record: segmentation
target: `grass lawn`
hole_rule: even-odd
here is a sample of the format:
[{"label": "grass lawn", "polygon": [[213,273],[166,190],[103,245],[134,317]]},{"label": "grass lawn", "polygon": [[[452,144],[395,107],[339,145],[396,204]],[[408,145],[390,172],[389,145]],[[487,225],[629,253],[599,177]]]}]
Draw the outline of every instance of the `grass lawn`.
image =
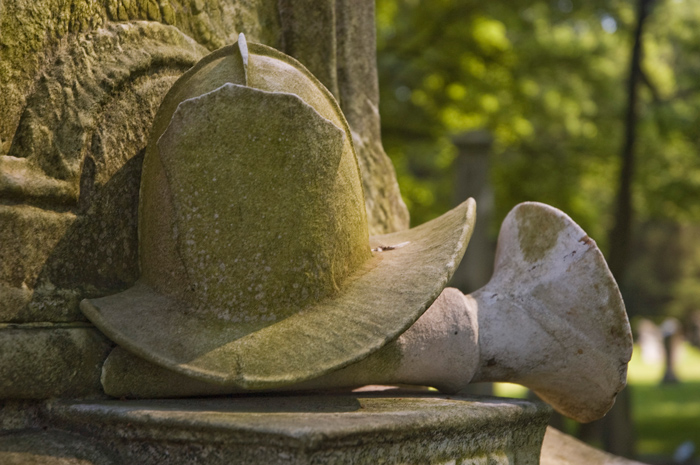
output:
[{"label": "grass lawn", "polygon": [[628,381],[631,390],[633,406],[633,417],[638,441],[637,446],[638,453],[642,456],[671,455],[678,446],[689,439],[695,443],[696,449],[700,449],[700,350],[689,345],[685,345],[678,366],[677,373],[680,383],[673,385],[661,385],[660,381],[663,375],[663,366],[659,364],[644,364],[636,349],[629,366]]},{"label": "grass lawn", "polygon": [[[644,364],[636,346],[628,371],[628,385],[632,395],[634,424],[637,440],[637,451],[641,458],[648,457],[671,456],[678,446],[688,440],[693,441],[696,447],[696,454],[700,455],[700,350],[686,344],[678,363],[677,373],[680,383],[672,385],[660,385],[663,374],[663,364]],[[527,393],[526,389],[518,385],[498,383],[493,387],[497,396],[524,398]]]}]

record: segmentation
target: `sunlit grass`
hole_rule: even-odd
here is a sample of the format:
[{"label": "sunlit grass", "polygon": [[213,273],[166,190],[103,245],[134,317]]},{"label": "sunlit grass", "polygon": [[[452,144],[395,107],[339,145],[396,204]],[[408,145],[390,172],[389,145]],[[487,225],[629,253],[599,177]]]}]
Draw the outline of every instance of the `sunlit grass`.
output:
[{"label": "sunlit grass", "polygon": [[528,390],[524,387],[520,385],[516,384],[508,383],[494,383],[494,395],[501,397],[518,398],[526,398]]},{"label": "sunlit grass", "polygon": [[676,384],[660,384],[664,368],[662,363],[648,364],[643,362],[637,349],[634,354],[629,366],[628,381],[631,390],[633,406],[633,417],[637,439],[637,450],[640,455],[671,455],[680,444],[690,439],[700,447],[700,350],[685,343],[677,364],[676,373],[680,382]]},{"label": "sunlit grass", "polygon": [[[651,384],[656,385],[662,380],[664,368],[662,363],[644,363],[641,356],[638,346],[635,345],[635,349],[628,370],[628,383],[632,385]],[[689,344],[683,344],[677,366],[676,373],[680,381],[685,382],[700,382],[700,349],[694,347]]]}]

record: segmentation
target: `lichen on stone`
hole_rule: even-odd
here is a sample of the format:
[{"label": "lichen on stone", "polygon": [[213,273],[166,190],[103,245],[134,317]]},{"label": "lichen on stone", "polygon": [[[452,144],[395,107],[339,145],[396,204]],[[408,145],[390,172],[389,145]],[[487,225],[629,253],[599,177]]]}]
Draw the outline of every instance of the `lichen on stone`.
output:
[{"label": "lichen on stone", "polygon": [[518,237],[521,251],[526,261],[531,262],[539,260],[545,257],[546,253],[556,245],[559,237],[559,233],[566,227],[567,223],[562,217],[550,214],[548,211],[544,211],[536,205],[523,204],[519,206],[516,212],[516,219],[518,226]]}]

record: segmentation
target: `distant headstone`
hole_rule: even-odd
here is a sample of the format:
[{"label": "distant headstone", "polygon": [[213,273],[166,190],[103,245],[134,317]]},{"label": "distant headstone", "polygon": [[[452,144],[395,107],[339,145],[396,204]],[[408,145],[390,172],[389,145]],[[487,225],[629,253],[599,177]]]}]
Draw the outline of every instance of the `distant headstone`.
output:
[{"label": "distant headstone", "polygon": [[663,362],[665,355],[665,349],[663,343],[663,337],[662,332],[656,324],[650,320],[642,318],[638,320],[637,327],[637,342],[639,346],[641,357],[644,363],[649,365],[656,364]]},{"label": "distant headstone", "polygon": [[678,319],[674,318],[667,318],[660,327],[663,337],[663,341],[665,352],[664,362],[665,368],[662,380],[662,384],[675,384],[679,382],[676,372],[676,366],[681,354],[683,337],[682,332],[682,328]]}]

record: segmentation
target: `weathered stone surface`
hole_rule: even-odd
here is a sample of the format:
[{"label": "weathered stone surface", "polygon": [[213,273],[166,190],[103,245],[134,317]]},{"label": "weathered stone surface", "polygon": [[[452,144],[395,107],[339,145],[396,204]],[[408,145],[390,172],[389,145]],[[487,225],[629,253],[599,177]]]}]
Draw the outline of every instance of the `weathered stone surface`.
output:
[{"label": "weathered stone surface", "polygon": [[[67,321],[82,319],[76,304],[84,295],[101,295],[122,289],[137,278],[136,211],[143,149],[152,119],[163,95],[177,77],[206,51],[176,29],[158,24],[137,23],[118,25],[110,24],[94,32],[80,34],[59,42],[17,115],[11,144],[6,155],[0,154],[0,322]],[[3,121],[12,120],[15,115],[10,108],[3,108]]]},{"label": "weathered stone surface", "polygon": [[374,0],[279,0],[280,15],[283,28],[283,51],[301,62],[332,92],[338,101],[349,123],[362,174],[370,234],[382,234],[409,228],[408,211],[401,198],[394,169],[381,144],[379,108],[379,93],[376,66],[376,34],[374,22]]},{"label": "weathered stone surface", "polygon": [[114,454],[114,463],[223,464],[415,464],[436,463],[533,465],[538,463],[541,441],[550,411],[544,404],[525,401],[482,398],[451,398],[432,394],[386,391],[382,393],[315,396],[265,396],[153,401],[52,402],[45,410],[44,419],[55,427],[83,437],[66,438],[66,449],[80,450],[85,438],[90,438],[90,449],[107,449]]},{"label": "weathered stone surface", "polygon": [[[86,0],[50,0],[38,2],[31,0],[3,0],[0,7],[0,102],[4,117],[0,121],[0,154],[8,153],[19,119],[27,104],[37,80],[45,69],[59,56],[61,47],[73,45],[83,37],[89,41],[111,22],[132,23],[136,21],[148,21],[150,25],[174,25],[187,36],[192,37],[211,51],[235,40],[239,32],[245,32],[250,39],[278,48],[282,47],[279,14],[277,10],[277,0],[111,0],[98,1]],[[110,49],[98,50],[96,55],[103,57],[110,56]]]},{"label": "weathered stone surface", "polygon": [[337,41],[336,0],[279,0],[279,7],[280,17],[283,27],[284,52],[298,60],[308,68],[314,75],[334,96],[338,101],[337,50]]},{"label": "weathered stone surface", "polygon": [[123,21],[147,20],[175,26],[189,36],[212,51],[235,41],[239,32],[243,32],[254,41],[264,43],[279,49],[282,45],[280,18],[277,8],[278,0],[106,0],[107,18],[112,21]]},{"label": "weathered stone surface", "polygon": [[117,465],[112,456],[113,454],[104,448],[94,444],[92,440],[75,434],[70,434],[57,431],[39,431],[26,430],[2,435],[0,432],[0,462],[4,465]]},{"label": "weathered stone surface", "polygon": [[[53,57],[36,76],[36,80],[20,111],[9,112],[2,121],[15,121],[10,130],[11,142],[2,158],[2,182],[0,186],[5,197],[54,209],[77,206],[80,188],[92,187],[80,183],[86,157],[92,158],[94,172],[87,174],[91,183],[104,184],[138,151],[162,96],[177,76],[191,65],[207,51],[176,29],[152,23],[131,23],[127,24],[110,24],[93,32],[85,33],[58,42],[52,51]],[[3,38],[9,33],[3,30]]]},{"label": "weathered stone surface", "polygon": [[3,279],[0,283],[0,321],[14,322],[51,320],[56,321],[71,321],[84,318],[77,312],[80,295],[75,289],[59,289],[48,279],[39,279],[47,257],[75,222],[76,218],[75,214],[68,212],[54,212],[27,205],[0,205],[0,275]]},{"label": "weathered stone surface", "polygon": [[103,395],[99,379],[102,365],[113,344],[91,325],[82,322],[72,324],[44,324],[0,325],[0,399],[43,399],[53,397],[72,397],[77,398]]},{"label": "weathered stone surface", "polygon": [[[379,135],[378,96],[375,65],[373,2],[357,3],[328,0],[321,2],[279,2],[275,0],[111,0],[100,2],[84,0],[58,1],[3,0],[0,9],[0,159],[0,322],[67,321],[82,319],[75,304],[83,297],[106,295],[129,287],[137,279],[136,208],[141,158],[155,110],[172,81],[208,51],[234,41],[240,31],[246,32],[249,40],[267,44],[300,58],[339,98],[341,106],[347,113],[359,157],[371,234],[407,228],[408,217],[398,191],[394,171],[381,146]],[[319,30],[328,36],[320,41]]]},{"label": "weathered stone surface", "polygon": [[375,235],[388,233],[405,229],[410,225],[408,211],[401,197],[394,169],[381,144],[378,79],[375,59],[376,55],[376,29],[374,25],[374,0],[336,0],[337,54],[337,67],[339,102],[350,125],[363,179],[363,185],[371,235]]},{"label": "weathered stone surface", "polygon": [[552,427],[547,427],[542,446],[540,465],[644,465],[643,463],[630,460],[610,454],[594,448]]}]

